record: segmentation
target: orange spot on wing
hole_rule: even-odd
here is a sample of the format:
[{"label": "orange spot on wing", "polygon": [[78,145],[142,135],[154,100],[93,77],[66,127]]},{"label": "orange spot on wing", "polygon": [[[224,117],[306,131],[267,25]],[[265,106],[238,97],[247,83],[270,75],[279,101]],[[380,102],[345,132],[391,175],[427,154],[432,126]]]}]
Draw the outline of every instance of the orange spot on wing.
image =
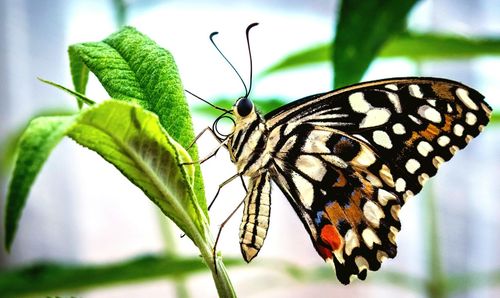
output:
[{"label": "orange spot on wing", "polygon": [[329,245],[333,251],[339,249],[342,245],[342,238],[335,226],[331,225],[326,225],[322,228],[320,236],[324,243]]},{"label": "orange spot on wing", "polygon": [[454,100],[454,96],[451,91],[450,88],[451,85],[449,83],[439,82],[433,82],[431,85],[431,87],[438,97],[440,97],[449,101],[450,101]]}]

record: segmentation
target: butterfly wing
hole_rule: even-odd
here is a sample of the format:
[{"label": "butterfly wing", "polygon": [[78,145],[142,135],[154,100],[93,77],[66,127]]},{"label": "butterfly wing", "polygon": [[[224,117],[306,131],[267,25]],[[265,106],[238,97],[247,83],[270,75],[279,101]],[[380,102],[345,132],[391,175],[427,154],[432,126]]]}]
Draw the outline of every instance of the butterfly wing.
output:
[{"label": "butterfly wing", "polygon": [[303,222],[310,235],[316,249],[323,258],[334,263],[339,280],[347,284],[353,274],[363,279],[366,275],[366,269],[377,270],[384,258],[396,256],[395,235],[400,228],[397,212],[406,199],[419,192],[428,178],[436,174],[438,167],[477,135],[488,122],[491,110],[478,92],[459,83],[442,79],[426,78],[404,78],[369,82],[299,100],[270,113],[264,117],[270,133],[269,142],[274,149],[271,173],[273,179],[285,194]]},{"label": "butterfly wing", "polygon": [[342,283],[347,284],[353,275],[364,280],[368,269],[377,270],[384,258],[396,256],[395,234],[401,229],[398,214],[401,204],[401,195],[390,181],[394,179],[387,167],[369,146],[337,130],[306,124],[296,126],[284,143],[277,144],[272,161],[271,176],[291,203],[305,226],[317,251],[325,260],[334,264],[337,276]]}]

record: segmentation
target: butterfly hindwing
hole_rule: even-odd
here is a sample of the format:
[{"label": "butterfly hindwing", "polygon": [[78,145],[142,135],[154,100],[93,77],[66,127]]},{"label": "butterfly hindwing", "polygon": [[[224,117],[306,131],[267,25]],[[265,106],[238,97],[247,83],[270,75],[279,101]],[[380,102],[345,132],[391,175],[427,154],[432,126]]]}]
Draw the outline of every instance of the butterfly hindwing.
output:
[{"label": "butterfly hindwing", "polygon": [[289,200],[303,222],[318,253],[326,260],[334,264],[338,279],[345,284],[349,283],[352,275],[364,279],[368,270],[378,270],[384,258],[396,256],[395,234],[401,229],[398,214],[401,204],[401,193],[397,193],[394,188],[387,183],[388,178],[380,175],[382,169],[387,167],[367,145],[337,130],[311,125],[306,123],[294,127],[282,142],[276,144],[271,172],[271,176]]}]

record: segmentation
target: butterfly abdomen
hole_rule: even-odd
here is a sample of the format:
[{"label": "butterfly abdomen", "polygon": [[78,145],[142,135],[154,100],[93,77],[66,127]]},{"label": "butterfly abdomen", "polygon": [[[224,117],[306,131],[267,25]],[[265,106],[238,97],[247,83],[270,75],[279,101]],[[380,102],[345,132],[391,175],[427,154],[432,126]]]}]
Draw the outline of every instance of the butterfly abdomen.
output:
[{"label": "butterfly abdomen", "polygon": [[270,176],[268,172],[264,172],[263,174],[250,179],[250,183],[248,192],[245,198],[245,202],[244,211],[240,228],[240,247],[245,260],[249,262],[256,256],[263,244],[266,236],[269,225],[270,211],[270,195],[271,191]]}]

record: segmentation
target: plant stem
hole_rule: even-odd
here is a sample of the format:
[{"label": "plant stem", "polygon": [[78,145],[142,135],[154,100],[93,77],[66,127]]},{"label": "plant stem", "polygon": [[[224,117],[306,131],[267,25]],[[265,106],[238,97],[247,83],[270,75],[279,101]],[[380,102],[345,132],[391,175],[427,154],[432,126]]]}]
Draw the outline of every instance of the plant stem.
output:
[{"label": "plant stem", "polygon": [[443,298],[447,297],[445,286],[445,278],[442,267],[442,260],[440,252],[439,237],[436,203],[436,196],[435,198],[432,182],[429,182],[427,186],[426,197],[427,228],[428,242],[428,254],[430,258],[429,263],[429,280],[427,286],[427,296],[433,298]]},{"label": "plant stem", "polygon": [[[160,227],[163,240],[165,246],[164,251],[167,256],[178,257],[178,251],[177,247],[176,238],[173,234],[174,234],[173,227],[174,223],[168,218],[164,216],[164,214],[157,210],[158,220]],[[188,288],[186,282],[186,278],[183,274],[174,279],[175,290],[177,298],[186,298],[190,297]]]},{"label": "plant stem", "polygon": [[228,275],[225,267],[222,261],[218,256],[216,259],[216,263],[214,263],[213,256],[213,242],[208,243],[204,241],[200,242],[201,243],[196,243],[206,264],[212,272],[212,276],[214,280],[219,296],[223,298],[230,297],[236,297],[234,290]]}]

